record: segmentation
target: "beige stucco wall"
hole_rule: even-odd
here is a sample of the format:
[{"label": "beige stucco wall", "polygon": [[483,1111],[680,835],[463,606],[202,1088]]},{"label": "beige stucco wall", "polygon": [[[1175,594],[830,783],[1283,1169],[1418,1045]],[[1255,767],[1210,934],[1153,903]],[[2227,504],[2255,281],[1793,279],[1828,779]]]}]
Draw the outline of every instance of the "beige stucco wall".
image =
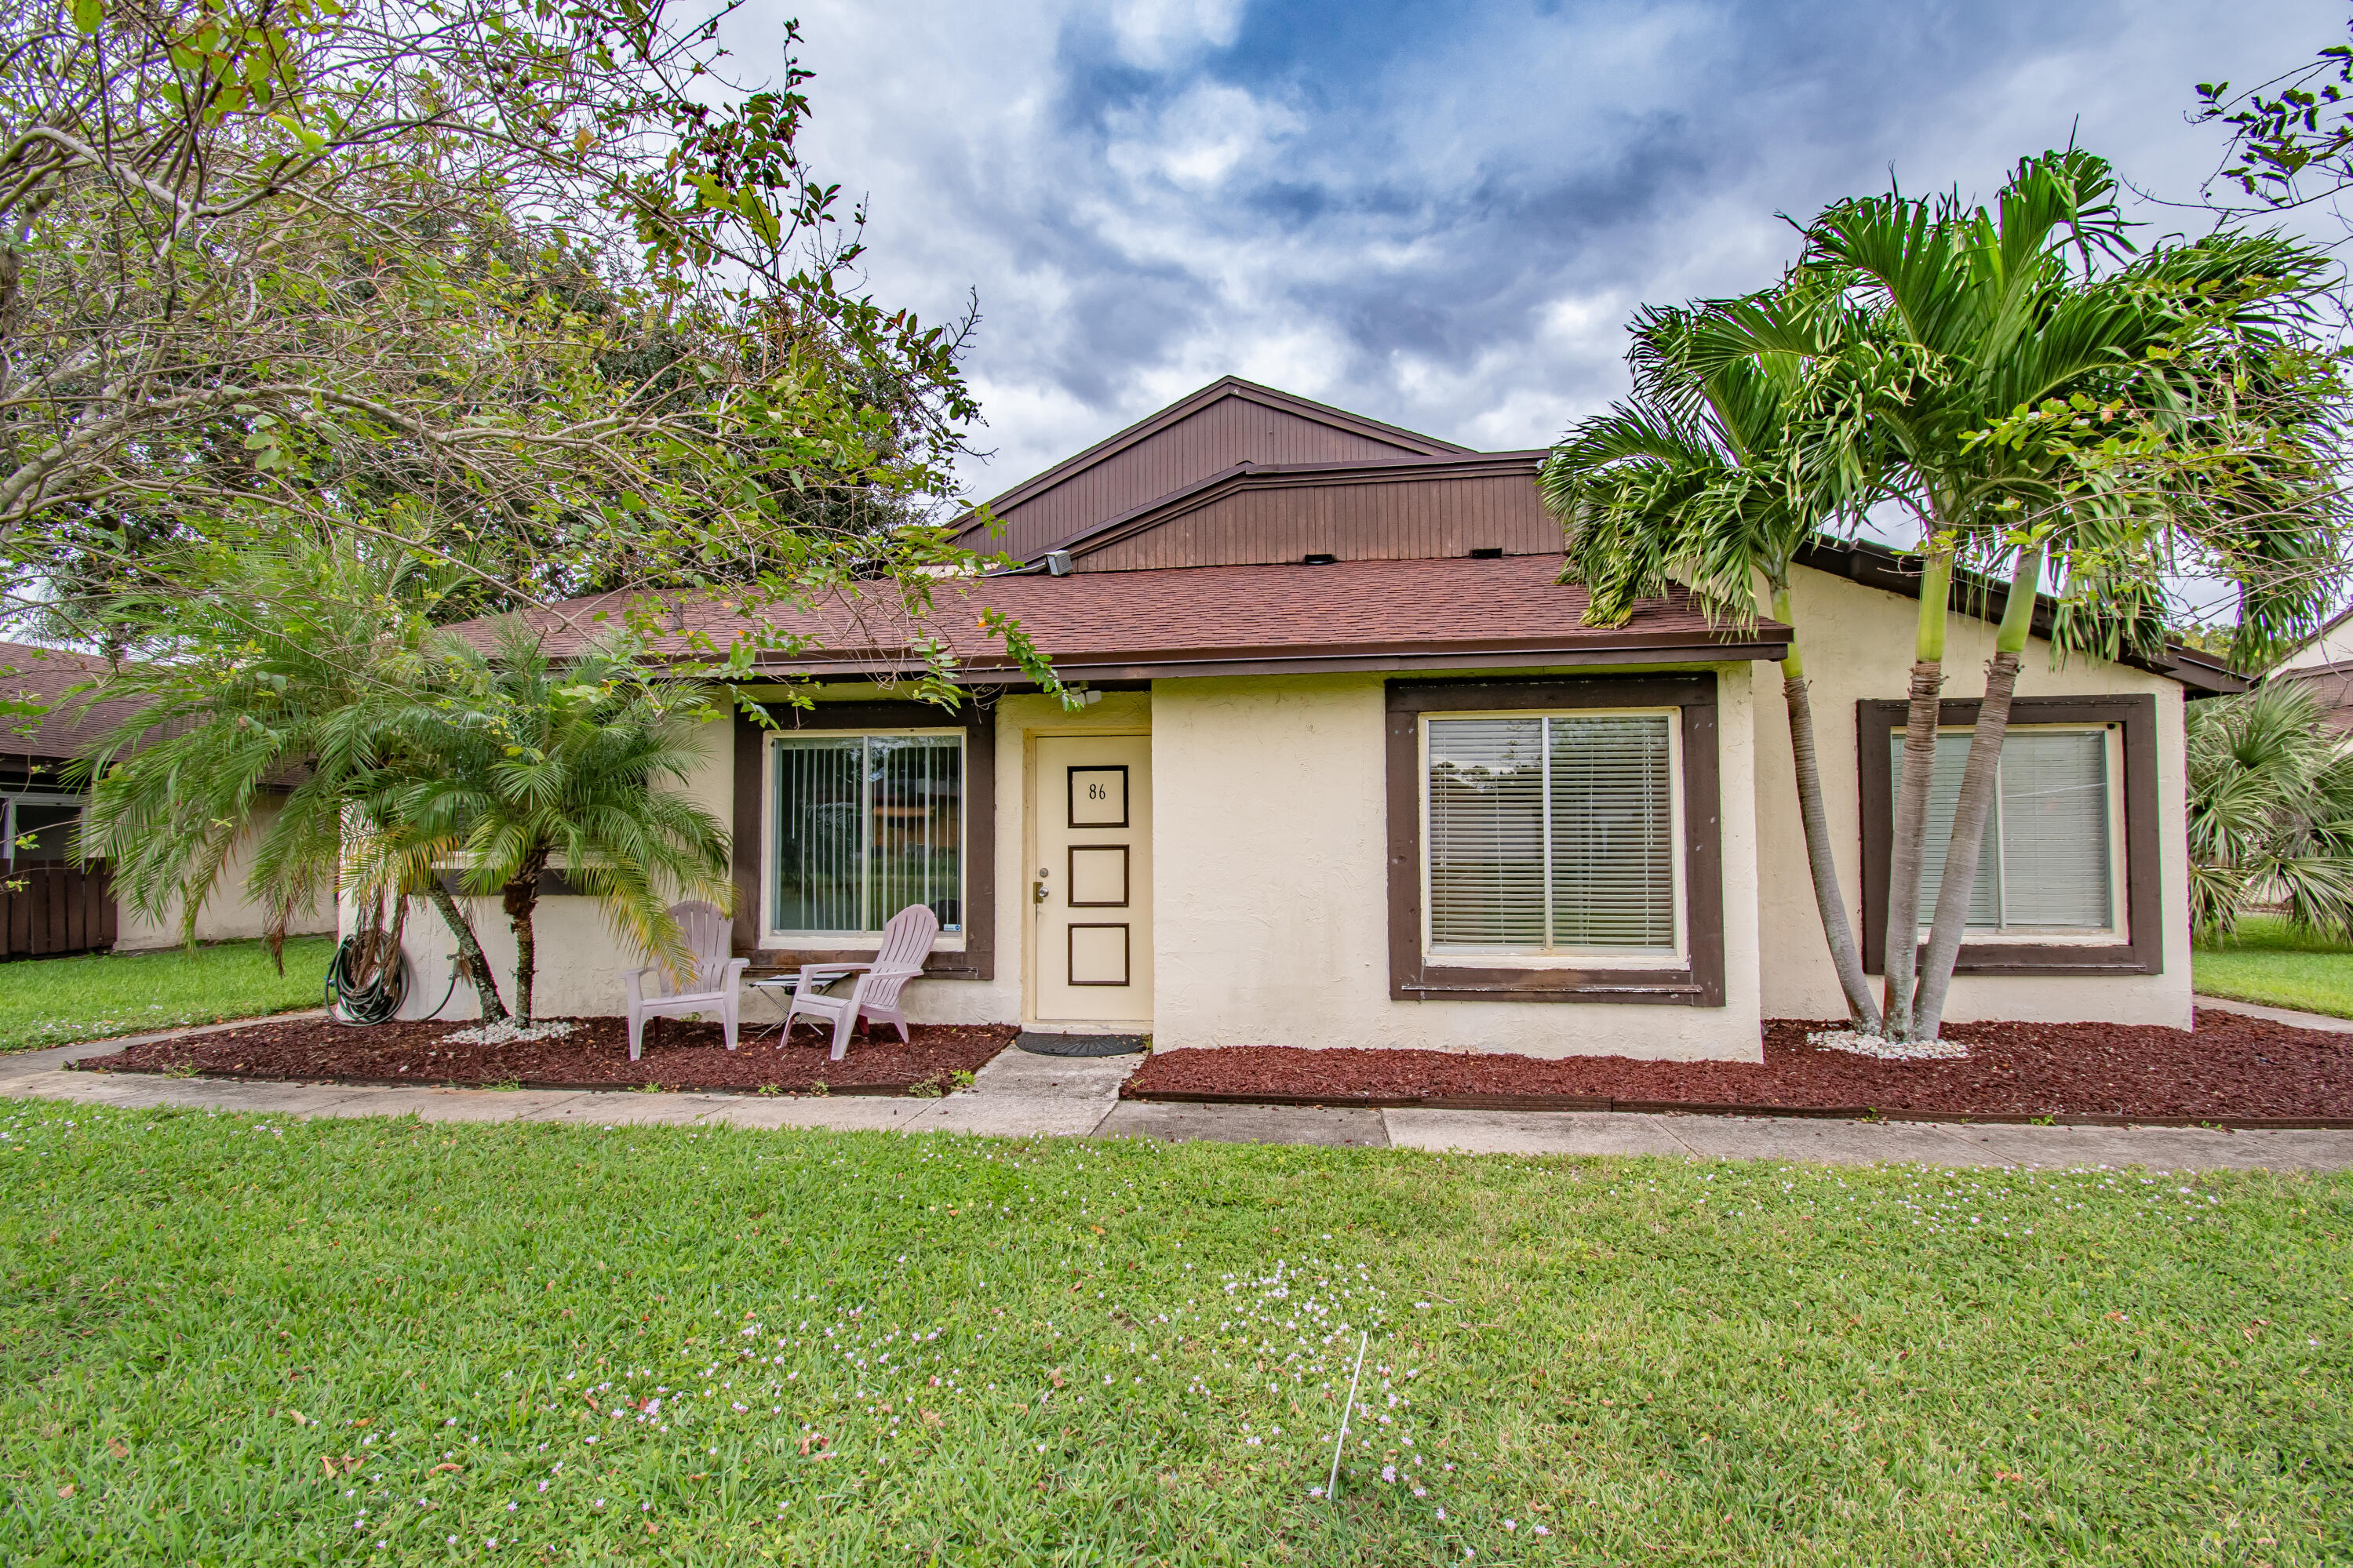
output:
[{"label": "beige stucco wall", "polygon": [[1745,663],[1719,670],[1727,1005],[1715,1008],[1603,1004],[1392,1000],[1389,996],[1384,680],[1377,676],[1163,680],[1153,689],[1157,1048],[1262,1044],[1312,1047],[1404,1047],[1561,1056],[1611,1053],[1642,1058],[1760,1059],[1750,669]]},{"label": "beige stucco wall", "polygon": [[[2054,668],[2047,642],[2031,643],[2017,689],[2021,697],[2148,692],[2157,697],[2164,973],[2147,976],[1956,976],[1947,1013],[1948,1019],[2088,1020],[2189,1027],[2191,1007],[2187,891],[2181,687],[2162,676],[2079,656]],[[1918,601],[1800,568],[1793,584],[1793,609],[1810,683],[1830,829],[1851,921],[1861,940],[1861,829],[1856,745],[1856,702],[1863,699],[1902,700],[1918,612]],[[1797,804],[1787,715],[1775,667],[1760,665],[1756,737],[1765,1016],[1814,1018],[1843,1016],[1845,1005],[1821,935]],[[1979,696],[1996,628],[1981,619],[1957,615],[1948,617],[1946,695],[1954,699]]]},{"label": "beige stucco wall", "polygon": [[[252,866],[255,845],[280,809],[273,798],[256,805],[245,831],[240,834],[212,894],[199,909],[194,936],[202,942],[260,938],[266,934],[269,922],[264,910],[244,891]],[[119,901],[115,952],[142,951],[175,945],[185,940],[176,905],[159,920],[151,920]],[[333,931],[337,927],[332,900],[322,898],[289,922],[289,934],[306,935]]]},{"label": "beige stucco wall", "polygon": [[[997,701],[996,959],[991,981],[922,980],[908,986],[903,1001],[911,1021],[930,1023],[1008,1022],[1021,1019],[1029,921],[1026,795],[1029,747],[1037,735],[1146,731],[1151,726],[1151,696],[1139,692],[1109,692],[1073,713],[1044,696],[1010,696]],[[575,896],[543,898],[533,917],[538,952],[535,1009],[543,1016],[617,1016],[626,1005],[620,972],[644,962],[610,930],[593,900]],[[405,945],[412,964],[410,996],[402,1016],[423,1016],[448,985],[450,941],[440,917],[421,901],[412,907]],[[681,788],[733,827],[733,721],[730,716],[705,726],[698,739],[704,761]],[[497,899],[462,900],[511,1005],[513,941]],[[747,1026],[772,1024],[777,1014],[765,999],[746,994],[741,1010]],[[439,1016],[455,1019],[478,1016],[470,987],[459,987]],[[819,700],[874,700],[872,686],[846,685],[819,691]]]}]

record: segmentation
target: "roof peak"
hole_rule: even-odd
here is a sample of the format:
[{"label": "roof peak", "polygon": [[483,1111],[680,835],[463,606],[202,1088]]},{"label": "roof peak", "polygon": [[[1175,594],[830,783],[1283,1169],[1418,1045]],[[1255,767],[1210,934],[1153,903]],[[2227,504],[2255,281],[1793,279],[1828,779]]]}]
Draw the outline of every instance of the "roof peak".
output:
[{"label": "roof peak", "polygon": [[[1249,401],[1396,447],[1404,455],[1434,457],[1472,454],[1474,449],[1230,374],[1218,378],[991,498],[987,506],[1000,512],[1050,489],[1156,434],[1227,399]],[[968,526],[975,513],[967,512],[956,526]]]}]

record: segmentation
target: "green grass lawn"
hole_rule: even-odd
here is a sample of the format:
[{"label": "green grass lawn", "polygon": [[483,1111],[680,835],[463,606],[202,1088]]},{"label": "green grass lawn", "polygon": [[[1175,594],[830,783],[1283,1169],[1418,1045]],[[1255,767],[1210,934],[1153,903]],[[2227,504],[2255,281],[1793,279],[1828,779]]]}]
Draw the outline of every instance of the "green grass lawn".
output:
[{"label": "green grass lawn", "polygon": [[201,1024],[321,1005],[322,984],[335,939],[324,936],[290,939],[284,945],[284,973],[280,974],[261,942],[235,942],[142,952],[17,960],[0,963],[0,1052],[37,1048],[187,1025]]},{"label": "green grass lawn", "polygon": [[2199,993],[2353,1018],[2353,947],[2293,932],[2280,918],[2257,916],[2242,921],[2239,933],[2227,943],[2212,948],[2200,947],[2193,954],[2194,982]]},{"label": "green grass lawn", "polygon": [[[2353,1558],[2353,1178],[1909,1171],[1431,1156],[1407,1152],[281,1119],[0,1102],[0,1559],[14,1563],[2317,1563]],[[1360,1342],[1363,1394],[1335,1502],[1319,1496]]]}]

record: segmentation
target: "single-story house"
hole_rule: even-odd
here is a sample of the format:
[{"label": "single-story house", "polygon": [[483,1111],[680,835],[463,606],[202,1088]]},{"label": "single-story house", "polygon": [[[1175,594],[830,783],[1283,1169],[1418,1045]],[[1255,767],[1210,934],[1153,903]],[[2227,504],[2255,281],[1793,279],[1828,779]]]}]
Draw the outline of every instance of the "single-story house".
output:
[{"label": "single-story house", "polygon": [[[1476,451],[1230,378],[1218,382],[1006,491],[968,522],[967,542],[1013,556],[1020,570],[943,583],[923,626],[873,605],[838,604],[779,619],[811,640],[797,657],[765,662],[747,693],[771,700],[774,730],[738,716],[709,725],[693,793],[733,828],[733,943],[763,973],[871,953],[882,921],[910,901],[938,911],[944,934],[908,1004],[915,1018],[1149,1032],[1160,1048],[1267,1043],[1757,1060],[1761,1018],[1843,1015],[1808,877],[1778,669],[1788,628],[1713,624],[1680,596],[1646,604],[1623,628],[1588,628],[1535,483],[1541,451]],[[2213,659],[2184,648],[2147,661],[2051,660],[2040,638],[2029,654],[1951,1016],[2189,1025],[2191,998],[2184,838],[2183,702],[2243,685]],[[1838,860],[1875,969],[1888,836],[1891,747],[1899,744],[1917,588],[1901,556],[1865,543],[1811,550],[1796,582]],[[542,1012],[617,1012],[625,953],[586,900],[555,897],[539,913]],[[1954,778],[2001,602],[1998,588],[1952,615],[1946,712]],[[984,606],[1014,615],[1085,701],[1073,711],[1028,684],[976,624]],[[966,702],[954,712],[909,700],[922,635],[944,637],[961,653]],[[740,624],[732,605],[688,604],[674,625],[726,640]],[[613,605],[581,600],[547,622],[561,646]],[[496,962],[512,951],[492,900],[475,905]],[[813,709],[785,703],[786,680],[814,683]]]},{"label": "single-story house", "polygon": [[[85,696],[113,668],[100,657],[0,641],[0,698],[15,710],[0,715],[0,880],[20,886],[0,890],[0,957],[36,957],[91,951],[133,951],[172,946],[183,940],[176,913],[158,921],[117,905],[107,862],[82,860],[74,839],[89,800],[85,787],[68,782],[66,768],[138,711],[128,699]],[[199,910],[195,935],[202,942],[266,935],[267,917],[244,893],[253,835],[248,834],[232,855],[220,885]],[[325,900],[289,926],[291,934],[318,934],[336,930],[335,911]],[[255,810],[257,828],[278,808],[275,800],[264,800]]]}]

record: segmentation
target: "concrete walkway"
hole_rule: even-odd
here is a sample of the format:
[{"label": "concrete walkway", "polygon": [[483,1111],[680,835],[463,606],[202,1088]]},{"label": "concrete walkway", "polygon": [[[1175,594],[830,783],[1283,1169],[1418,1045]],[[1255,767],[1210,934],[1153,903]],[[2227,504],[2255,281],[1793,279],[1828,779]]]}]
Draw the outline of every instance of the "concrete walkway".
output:
[{"label": "concrete walkway", "polygon": [[712,1123],[749,1127],[1143,1138],[1402,1148],[1465,1152],[1779,1160],[1845,1164],[1888,1163],[2009,1166],[2139,1165],[2154,1169],[2248,1168],[2331,1170],[2353,1167],[2353,1131],[2222,1131],[2173,1128],[2117,1129],[1610,1113],[1289,1108],[1120,1101],[1117,1089],[1142,1058],[1056,1058],[1009,1048],[977,1072],[973,1088],[938,1100],[849,1096],[774,1099],[719,1094],[465,1089],[265,1083],[60,1071],[67,1061],[113,1053],[132,1042],[117,1040],[0,1058],[0,1095],[139,1109],[171,1106],[290,1116],[407,1116],[432,1121],[540,1121],[587,1126]]}]

